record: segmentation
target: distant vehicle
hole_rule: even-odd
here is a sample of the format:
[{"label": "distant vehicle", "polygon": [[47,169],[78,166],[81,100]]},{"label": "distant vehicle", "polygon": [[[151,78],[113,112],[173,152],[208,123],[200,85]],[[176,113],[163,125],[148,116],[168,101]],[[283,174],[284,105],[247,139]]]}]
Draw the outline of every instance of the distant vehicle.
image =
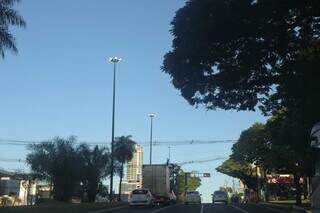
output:
[{"label": "distant vehicle", "polygon": [[197,191],[190,191],[192,192],[187,192],[185,200],[185,204],[187,204],[185,205],[193,203],[200,204],[201,204],[201,194]]},{"label": "distant vehicle", "polygon": [[152,207],[154,204],[154,200],[151,191],[148,189],[136,189],[131,192],[129,199],[129,205],[130,207],[139,206],[148,206]]},{"label": "distant vehicle", "polygon": [[176,199],[175,197],[170,190],[169,169],[170,168],[166,165],[143,165],[142,173],[142,177],[143,181],[142,182],[143,188],[149,188],[154,198],[154,203],[159,205],[164,204],[169,205],[170,203],[174,203]]},{"label": "distant vehicle", "polygon": [[95,202],[98,203],[109,203],[109,200],[107,196],[96,195]]},{"label": "distant vehicle", "polygon": [[228,194],[226,192],[222,191],[215,191],[212,198],[213,198],[213,203],[219,203],[217,202],[228,204]]}]

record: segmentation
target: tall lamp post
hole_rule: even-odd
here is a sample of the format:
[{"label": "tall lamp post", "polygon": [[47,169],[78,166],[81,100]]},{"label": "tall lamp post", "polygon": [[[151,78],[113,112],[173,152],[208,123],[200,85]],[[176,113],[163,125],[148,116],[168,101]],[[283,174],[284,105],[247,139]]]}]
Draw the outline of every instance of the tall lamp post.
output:
[{"label": "tall lamp post", "polygon": [[112,126],[111,151],[111,162],[110,181],[110,199],[113,200],[113,185],[114,167],[114,133],[115,115],[115,96],[116,78],[116,64],[121,61],[121,58],[116,57],[112,57],[108,59],[111,64],[112,62],[114,66],[113,67],[113,100],[112,119]]},{"label": "tall lamp post", "polygon": [[150,118],[150,165],[152,165],[152,153],[153,137],[153,119],[155,116],[155,114],[150,114],[148,115]]}]

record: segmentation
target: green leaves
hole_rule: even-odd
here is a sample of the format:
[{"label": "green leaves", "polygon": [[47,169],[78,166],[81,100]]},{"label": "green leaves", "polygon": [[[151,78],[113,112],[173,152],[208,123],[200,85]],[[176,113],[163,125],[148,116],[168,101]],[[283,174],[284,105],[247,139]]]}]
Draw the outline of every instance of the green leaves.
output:
[{"label": "green leaves", "polygon": [[116,139],[114,145],[114,155],[115,159],[121,163],[125,163],[133,158],[133,154],[135,150],[135,142],[130,138],[133,136],[122,136],[117,138]]},{"label": "green leaves", "polygon": [[229,160],[224,161],[216,170],[221,173],[225,174],[232,177],[240,179],[248,188],[252,189],[256,189],[257,185],[257,179],[255,175],[254,174],[253,168],[250,163],[241,161],[237,161],[232,159],[227,159]]},{"label": "green leaves", "polygon": [[[173,85],[180,90],[182,95],[190,104],[195,105],[203,104],[209,109],[218,109],[255,110],[258,106],[265,113],[269,113],[283,106],[296,105],[301,102],[308,93],[303,93],[303,87],[312,82],[320,82],[319,72],[315,73],[314,79],[309,78],[304,79],[306,68],[311,61],[300,63],[306,58],[319,58],[320,54],[316,51],[308,51],[308,57],[303,54],[305,50],[314,47],[320,38],[320,10],[318,1],[286,0],[282,1],[274,0],[245,1],[231,0],[207,0],[201,1],[189,0],[184,7],[178,10],[172,22],[172,33],[174,37],[172,44],[172,50],[165,55],[162,69],[171,76]],[[315,70],[317,66],[312,66],[311,70]]]},{"label": "green leaves", "polygon": [[83,190],[87,191],[90,202],[94,202],[98,187],[99,182],[105,177],[109,175],[110,169],[110,154],[108,149],[96,146],[92,148],[85,144],[75,147],[76,137],[70,137],[66,139],[56,137],[54,139],[38,144],[31,145],[29,148],[30,152],[27,156],[27,162],[31,167],[32,171],[36,173],[40,178],[44,179],[53,184],[54,188],[53,194],[55,199],[61,201],[68,201],[71,196],[76,192],[80,186],[80,182],[82,184]]}]

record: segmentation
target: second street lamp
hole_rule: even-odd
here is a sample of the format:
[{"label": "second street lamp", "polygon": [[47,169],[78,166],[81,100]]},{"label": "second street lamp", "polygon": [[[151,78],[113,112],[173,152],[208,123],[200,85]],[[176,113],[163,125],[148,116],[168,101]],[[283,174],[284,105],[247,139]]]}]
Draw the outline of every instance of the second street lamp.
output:
[{"label": "second street lamp", "polygon": [[153,119],[155,116],[155,114],[150,114],[148,115],[150,118],[150,165],[152,165],[152,153],[153,137]]},{"label": "second street lamp", "polygon": [[115,97],[116,79],[116,64],[121,61],[121,58],[116,57],[112,57],[108,59],[111,64],[112,62],[114,66],[113,67],[113,99],[112,118],[112,129],[111,148],[111,162],[110,181],[110,199],[112,202],[113,198],[113,185],[114,167],[114,133],[115,115]]}]

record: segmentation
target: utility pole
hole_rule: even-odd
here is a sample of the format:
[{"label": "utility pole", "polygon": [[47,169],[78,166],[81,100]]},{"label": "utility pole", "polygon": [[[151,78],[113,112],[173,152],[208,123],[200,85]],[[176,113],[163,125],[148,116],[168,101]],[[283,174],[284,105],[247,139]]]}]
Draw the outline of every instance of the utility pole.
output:
[{"label": "utility pole", "polygon": [[113,199],[113,185],[114,167],[114,138],[115,120],[115,98],[116,80],[116,64],[121,61],[121,58],[113,57],[108,59],[111,64],[112,62],[114,66],[113,73],[113,99],[112,118],[112,128],[111,147],[111,163],[110,180],[110,196],[111,202]]},{"label": "utility pole", "polygon": [[191,174],[186,172],[184,173],[185,175],[184,179],[185,177],[185,182],[184,180],[185,184],[185,197],[186,197],[188,189],[188,175]]},{"label": "utility pole", "polygon": [[153,138],[153,119],[155,116],[155,114],[149,114],[150,120],[150,165],[152,165],[152,154]]},{"label": "utility pole", "polygon": [[235,182],[233,177],[232,180],[232,193],[235,194]]}]

